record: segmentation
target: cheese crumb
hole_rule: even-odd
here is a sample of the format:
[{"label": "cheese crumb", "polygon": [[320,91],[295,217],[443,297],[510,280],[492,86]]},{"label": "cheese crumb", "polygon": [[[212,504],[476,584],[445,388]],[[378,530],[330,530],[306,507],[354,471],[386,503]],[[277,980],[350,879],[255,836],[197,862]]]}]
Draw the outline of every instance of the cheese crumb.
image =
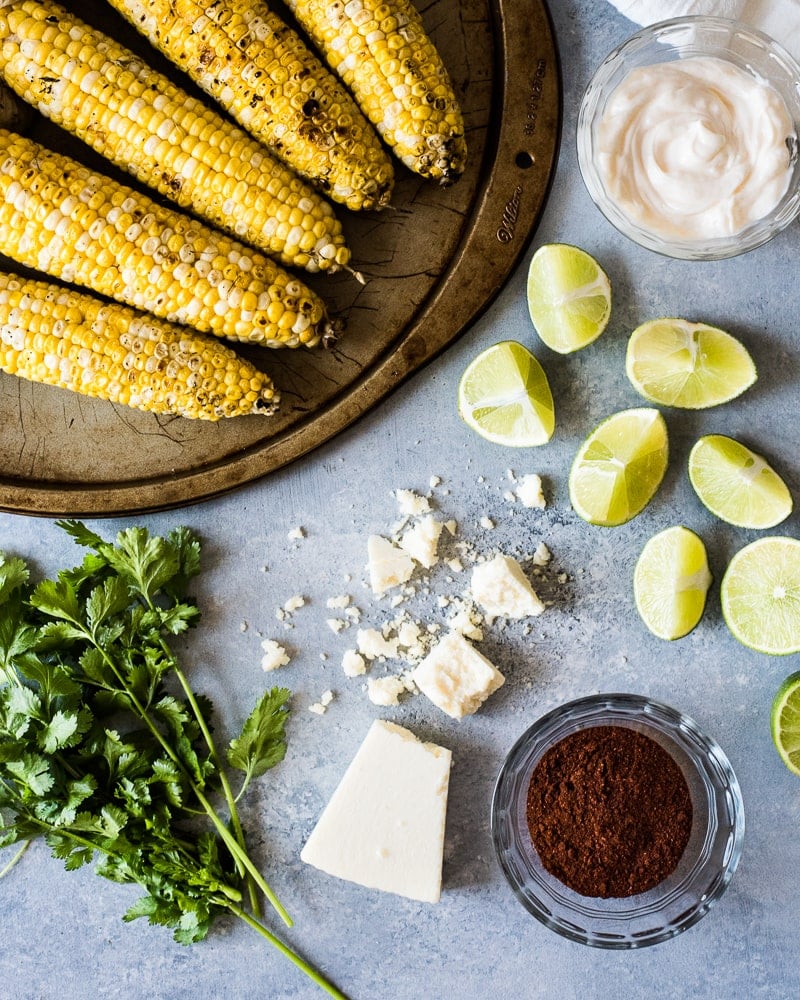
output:
[{"label": "cheese crumb", "polygon": [[552,558],[551,553],[547,546],[543,541],[537,547],[533,555],[533,561],[536,566],[544,566],[548,564]]},{"label": "cheese crumb", "polygon": [[306,601],[304,597],[300,595],[294,595],[285,602],[282,609],[288,614],[292,613],[305,605]]},{"label": "cheese crumb", "polygon": [[425,568],[430,570],[438,561],[438,543],[443,526],[442,522],[438,521],[430,514],[422,518],[401,537],[400,547],[417,562]]},{"label": "cheese crumb", "polygon": [[297,540],[305,538],[305,532],[303,528],[298,526],[291,529],[287,534],[287,538],[291,540]]},{"label": "cheese crumb", "polygon": [[368,659],[372,660],[382,656],[392,658],[397,657],[398,642],[396,638],[387,639],[379,629],[359,629],[357,633],[357,644],[359,652]]},{"label": "cheese crumb", "polygon": [[338,634],[348,623],[345,619],[327,618],[326,623],[333,632]]},{"label": "cheese crumb", "polygon": [[364,657],[358,653],[355,649],[347,649],[343,655],[342,660],[342,667],[346,676],[350,677],[354,677],[362,675],[366,672],[366,663]]},{"label": "cheese crumb", "polygon": [[542,491],[542,482],[541,477],[537,474],[529,474],[522,477],[517,487],[517,497],[524,506],[528,508],[535,508],[544,509],[546,506],[546,500]]},{"label": "cheese crumb", "polygon": [[471,591],[474,598],[490,616],[501,616],[516,619],[532,615],[539,615],[545,610],[545,606],[536,594],[518,562],[512,557],[499,554],[492,559],[475,567],[472,574]]},{"label": "cheese crumb", "polygon": [[381,596],[388,590],[407,582],[413,573],[415,564],[411,556],[394,545],[390,540],[378,535],[371,535],[368,539],[367,547],[368,551],[368,567],[371,587],[374,594]]},{"label": "cheese crumb", "polygon": [[275,641],[270,639],[266,639],[261,643],[261,647],[264,652],[261,662],[261,666],[264,671],[271,671],[288,664],[290,659],[284,647]]},{"label": "cheese crumb", "polygon": [[404,680],[399,676],[394,675],[381,678],[369,678],[367,685],[368,697],[373,704],[380,706],[395,706],[399,704],[399,696],[407,690]]},{"label": "cheese crumb", "polygon": [[490,695],[504,683],[505,678],[490,661],[477,650],[459,633],[450,631],[415,669],[411,676],[416,685],[434,704],[451,717],[459,719],[476,711]]},{"label": "cheese crumb", "polygon": [[345,594],[332,597],[327,599],[326,606],[330,609],[344,609],[349,605],[351,600],[350,595]]},{"label": "cheese crumb", "polygon": [[493,520],[487,516],[482,516],[480,519],[480,526],[486,530],[493,530],[496,526]]},{"label": "cheese crumb", "polygon": [[309,705],[309,711],[315,714],[320,715],[326,714],[327,707],[320,702],[317,702]]},{"label": "cheese crumb", "polygon": [[430,509],[430,504],[427,498],[407,489],[397,489],[395,493],[400,513],[406,516],[415,517],[428,512]]}]

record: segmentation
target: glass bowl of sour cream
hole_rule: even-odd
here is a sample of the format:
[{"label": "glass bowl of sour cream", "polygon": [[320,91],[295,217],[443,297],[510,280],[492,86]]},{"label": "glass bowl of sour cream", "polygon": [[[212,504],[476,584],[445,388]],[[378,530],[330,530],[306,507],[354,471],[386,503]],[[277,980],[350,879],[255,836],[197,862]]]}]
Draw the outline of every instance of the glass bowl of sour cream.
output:
[{"label": "glass bowl of sour cream", "polygon": [[611,52],[600,65],[585,92],[578,116],[577,142],[580,170],[590,195],[608,220],[623,234],[647,248],[678,259],[711,260],[734,256],[764,244],[793,221],[800,212],[800,65],[773,39],[736,21],[717,17],[689,16],[644,27]]}]

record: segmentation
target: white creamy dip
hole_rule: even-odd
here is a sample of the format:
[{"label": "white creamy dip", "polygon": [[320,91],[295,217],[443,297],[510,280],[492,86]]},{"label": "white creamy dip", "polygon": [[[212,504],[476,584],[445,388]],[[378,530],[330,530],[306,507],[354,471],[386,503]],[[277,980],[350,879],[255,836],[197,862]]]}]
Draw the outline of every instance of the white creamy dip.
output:
[{"label": "white creamy dip", "polygon": [[598,128],[598,169],[609,196],[632,222],[662,237],[690,241],[731,236],[769,214],[787,190],[791,172],[791,155],[787,140],[795,135],[793,121],[779,92],[767,82],[720,58],[698,57],[633,69],[611,94]]}]

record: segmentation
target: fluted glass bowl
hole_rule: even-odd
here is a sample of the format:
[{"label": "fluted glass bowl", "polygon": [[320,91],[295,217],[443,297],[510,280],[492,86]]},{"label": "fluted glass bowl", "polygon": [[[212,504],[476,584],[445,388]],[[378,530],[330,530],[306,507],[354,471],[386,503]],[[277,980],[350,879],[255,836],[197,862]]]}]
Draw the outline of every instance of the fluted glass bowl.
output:
[{"label": "fluted glass bowl", "polygon": [[[592,199],[609,221],[622,233],[640,245],[670,257],[694,260],[710,260],[732,257],[764,244],[792,222],[800,212],[800,161],[797,138],[800,133],[800,65],[776,42],[767,35],[730,19],[700,16],[688,16],[656,23],[635,33],[610,53],[596,71],[583,96],[577,124],[577,150],[581,174]],[[787,190],[771,212],[732,236],[698,239],[667,238],[632,220],[618,204],[605,185],[598,164],[598,131],[609,97],[633,68],[669,62],[692,56],[712,57],[725,60],[774,87],[782,97],[794,124],[794,135],[787,137],[791,161],[791,175]]]},{"label": "fluted glass bowl", "polygon": [[[687,716],[661,703],[632,694],[603,694],[572,701],[543,716],[520,737],[509,753],[500,772],[493,795],[491,825],[494,846],[502,870],[521,904],[542,923],[568,939],[599,948],[630,949],[654,944],[678,935],[703,917],[728,886],[741,856],[745,815],[738,781],[723,751]],[[605,899],[581,896],[544,869],[531,840],[526,817],[526,799],[532,773],[542,756],[556,743],[578,730],[608,725],[628,727],[653,739],[673,757],[687,781],[693,806],[693,821],[689,841],[676,870],[653,889],[635,896]]]}]

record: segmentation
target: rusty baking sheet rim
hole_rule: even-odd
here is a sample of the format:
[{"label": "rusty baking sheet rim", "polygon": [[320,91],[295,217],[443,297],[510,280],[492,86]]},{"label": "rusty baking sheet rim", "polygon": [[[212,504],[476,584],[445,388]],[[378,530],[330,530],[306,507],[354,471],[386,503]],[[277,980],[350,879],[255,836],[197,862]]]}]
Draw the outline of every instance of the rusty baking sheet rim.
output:
[{"label": "rusty baking sheet rim", "polygon": [[555,36],[545,0],[531,0],[531,10],[507,0],[495,0],[494,13],[495,73],[499,86],[493,100],[493,122],[487,140],[484,174],[462,242],[434,288],[390,353],[348,385],[324,409],[286,431],[263,440],[227,460],[174,475],[162,473],[152,479],[84,484],[31,482],[0,475],[0,511],[38,516],[119,516],[181,507],[223,495],[280,469],[327,442],[347,428],[457,339],[497,296],[530,242],[543,210],[556,165],[560,138],[562,89]]}]

